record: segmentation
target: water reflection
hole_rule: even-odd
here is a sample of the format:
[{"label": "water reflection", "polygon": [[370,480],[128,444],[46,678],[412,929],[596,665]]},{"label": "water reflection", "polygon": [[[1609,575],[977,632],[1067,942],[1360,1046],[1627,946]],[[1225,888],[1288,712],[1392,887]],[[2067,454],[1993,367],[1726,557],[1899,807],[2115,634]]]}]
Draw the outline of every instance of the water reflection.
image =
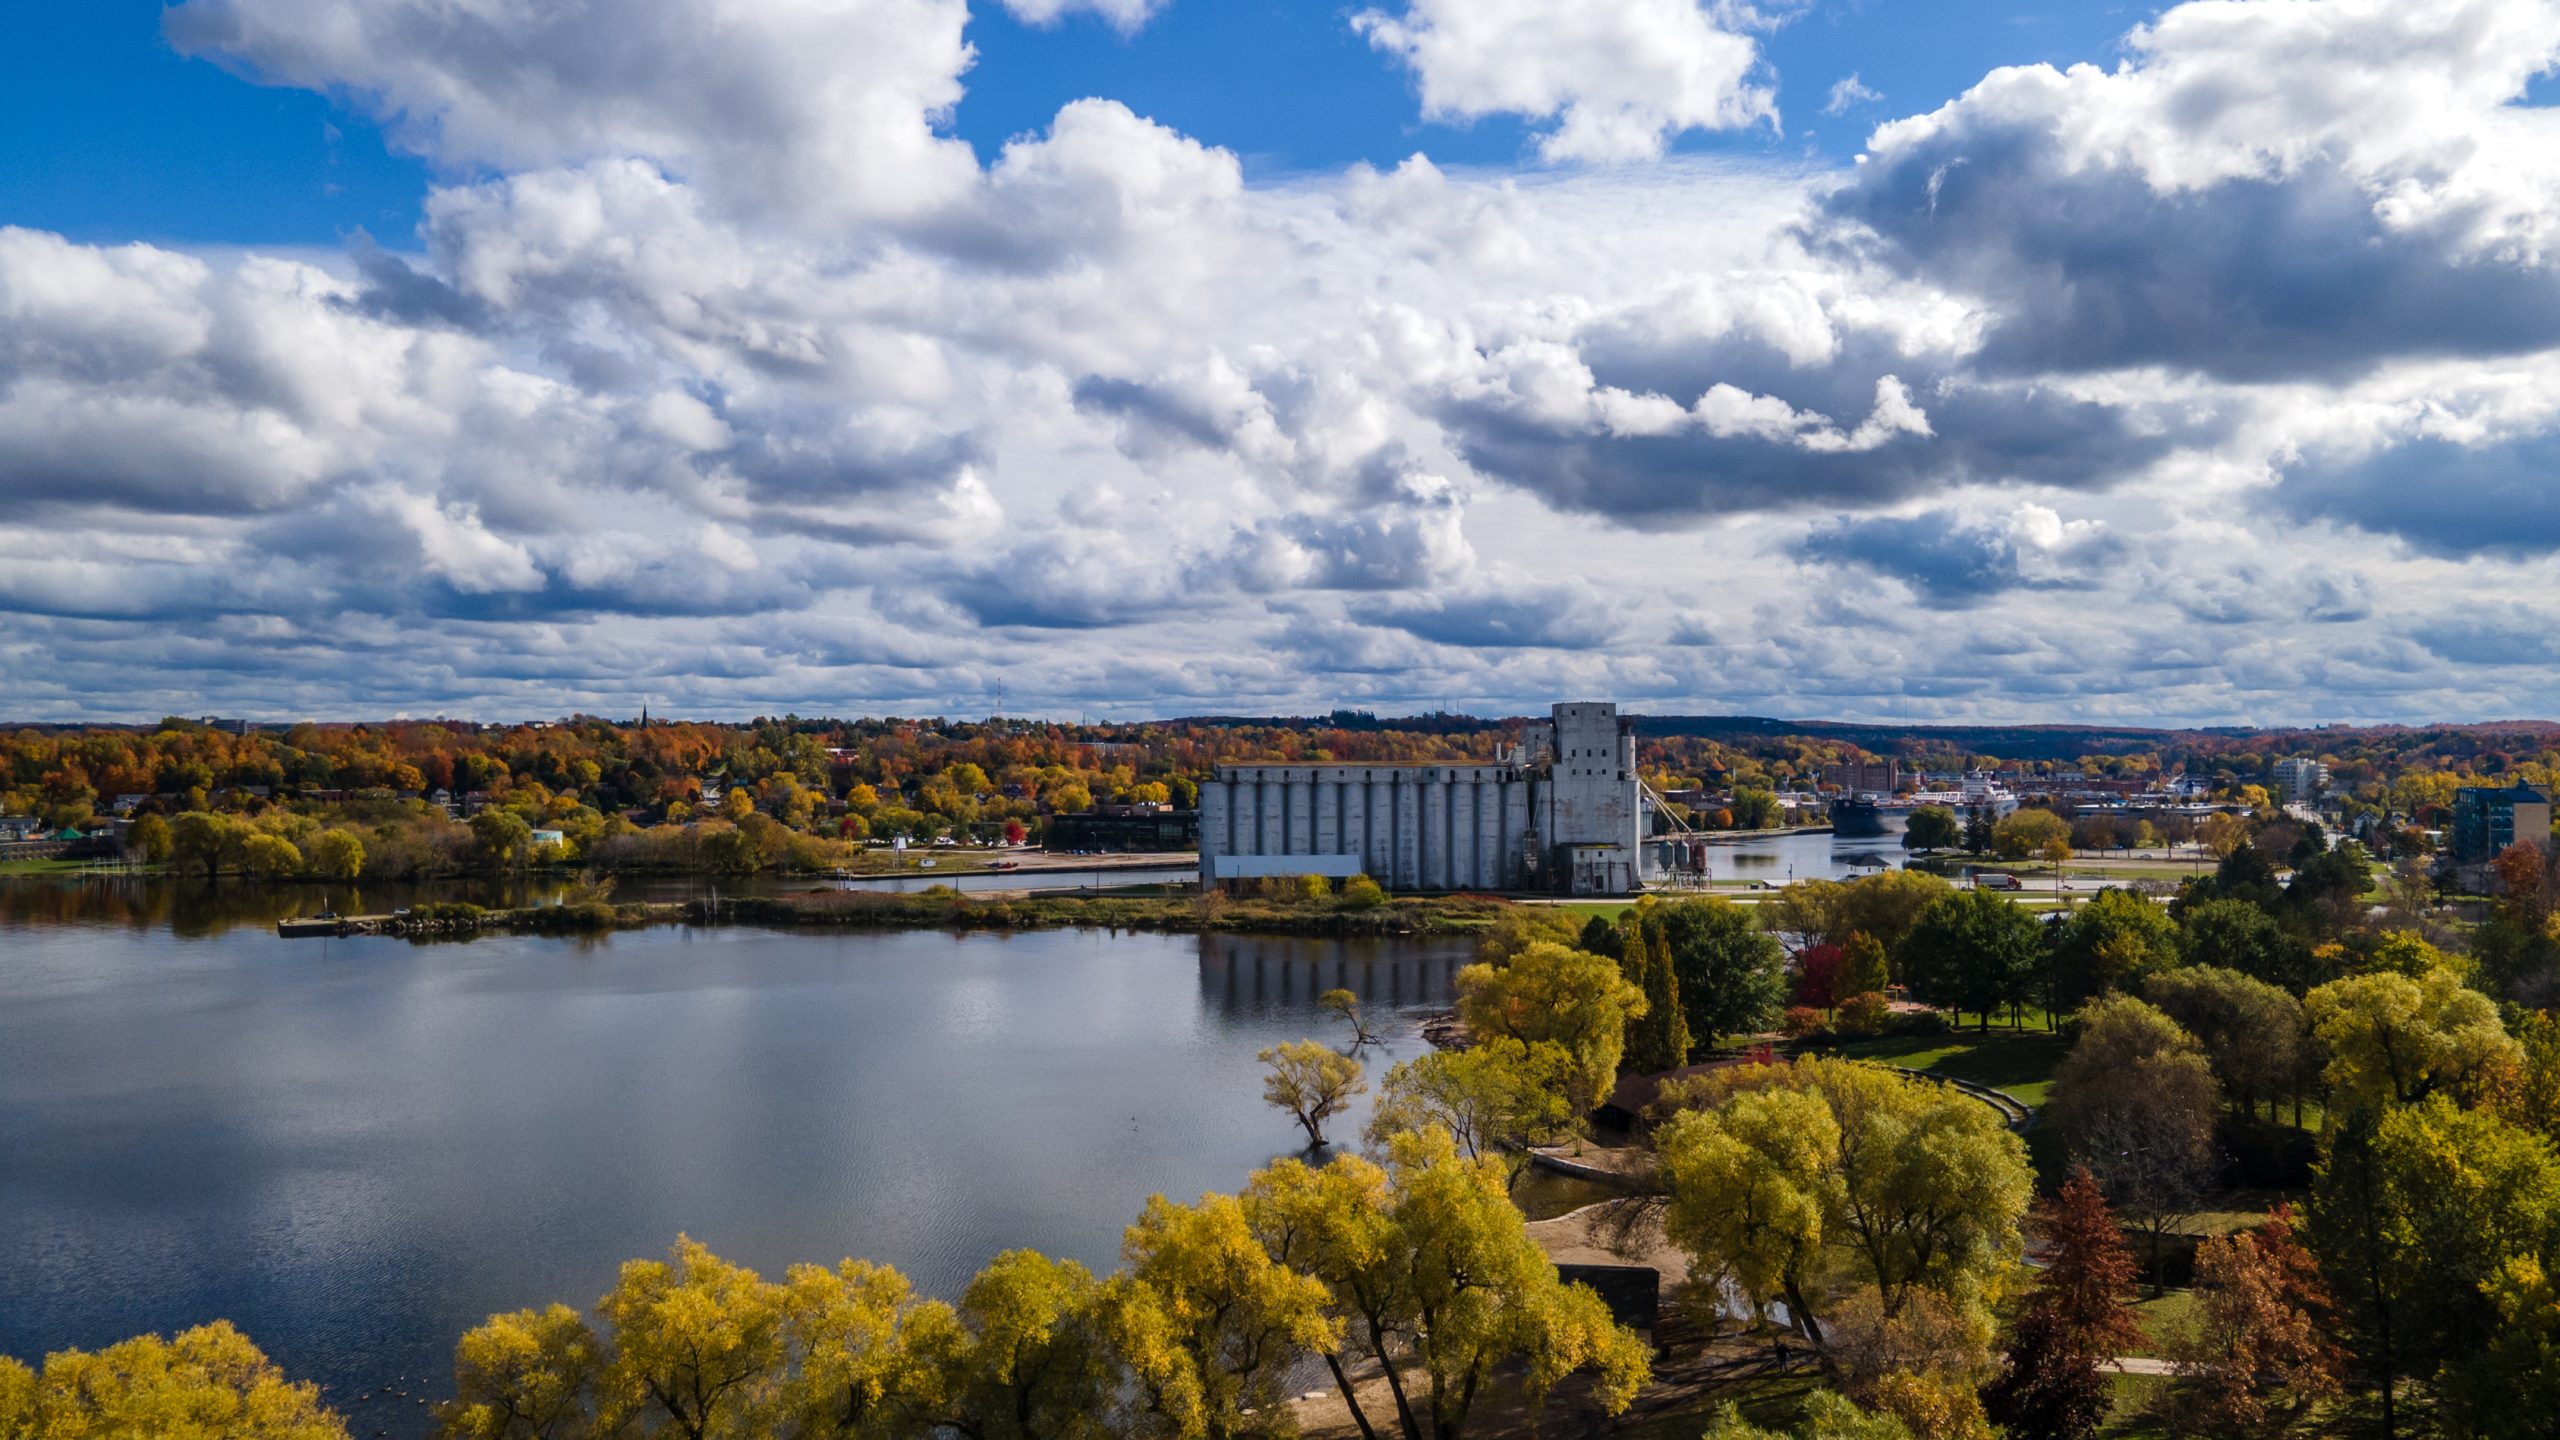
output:
[{"label": "water reflection", "polygon": [[[0,878],[0,922],[164,931],[186,938],[210,938],[243,928],[271,930],[278,920],[334,912],[347,915],[381,914],[426,903],[463,902],[490,908],[521,908],[557,903],[576,881],[561,875],[477,876],[425,881],[366,880],[350,883],[269,883],[161,875],[105,874]],[[1136,869],[1117,871],[1012,872],[938,876],[931,873],[834,881],[805,877],[616,876],[610,898],[627,902],[682,902],[715,896],[768,896],[845,889],[911,892],[944,885],[964,892],[1161,884],[1194,878],[1192,869]]]},{"label": "water reflection", "polygon": [[1215,934],[1199,937],[1202,996],[1227,1014],[1264,1014],[1282,1011],[1313,1012],[1317,998],[1330,989],[1349,989],[1371,1007],[1445,1009],[1451,1002],[1455,972],[1470,958],[1465,941],[1422,942],[1384,939],[1306,939]]},{"label": "water reflection", "polygon": [[[24,1356],[231,1317],[289,1368],[345,1399],[401,1376],[446,1374],[454,1335],[490,1312],[554,1300],[591,1303],[626,1257],[660,1252],[680,1229],[761,1270],[857,1254],[900,1265],[929,1293],[950,1295],[998,1249],[1027,1244],[1111,1269],[1122,1229],[1153,1190],[1188,1199],[1297,1149],[1293,1124],[1261,1102],[1259,1048],[1299,1037],[1345,1038],[1313,998],[1336,985],[1362,993],[1393,1041],[1373,1067],[1419,1050],[1418,1020],[1445,1003],[1464,942],[1300,940],[1055,931],[1008,935],[817,933],[672,927],[577,939],[511,935],[433,948],[374,938],[302,943],[273,936],[273,892],[234,891],[213,905],[165,883],[0,890],[0,1352]],[[366,1413],[359,1433],[420,1434]],[[1335,1122],[1356,1136],[1364,1110]]]}]

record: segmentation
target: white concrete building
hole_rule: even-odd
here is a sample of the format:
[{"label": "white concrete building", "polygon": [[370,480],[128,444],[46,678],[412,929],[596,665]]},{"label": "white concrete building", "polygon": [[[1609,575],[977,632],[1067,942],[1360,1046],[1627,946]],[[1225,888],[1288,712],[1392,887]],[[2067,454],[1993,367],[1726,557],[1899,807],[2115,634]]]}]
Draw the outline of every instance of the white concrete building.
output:
[{"label": "white concrete building", "polygon": [[1225,765],[1200,790],[1202,882],[1315,874],[1338,879],[1364,873],[1397,890],[1546,890],[1580,894],[1625,894],[1638,889],[1643,817],[1635,765],[1633,724],[1608,703],[1559,704],[1501,764]]},{"label": "white concrete building", "polygon": [[2332,775],[2328,766],[2311,757],[2290,757],[2276,762],[2272,768],[2272,777],[2278,790],[2287,804],[2315,805],[2326,792]]}]

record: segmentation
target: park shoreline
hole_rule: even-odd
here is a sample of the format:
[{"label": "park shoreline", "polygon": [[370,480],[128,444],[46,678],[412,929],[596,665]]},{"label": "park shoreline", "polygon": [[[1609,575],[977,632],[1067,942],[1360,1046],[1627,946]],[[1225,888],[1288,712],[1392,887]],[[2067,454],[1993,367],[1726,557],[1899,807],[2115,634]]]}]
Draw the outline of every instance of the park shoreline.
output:
[{"label": "park shoreline", "polygon": [[825,891],[778,897],[719,897],[670,902],[574,903],[508,909],[449,903],[424,905],[392,915],[310,918],[278,922],[279,933],[289,937],[375,935],[419,939],[466,939],[485,933],[590,934],[668,925],[743,926],[776,929],[1011,931],[1088,928],[1175,933],[1225,933],[1354,938],[1472,935],[1514,908],[1512,901],[1484,896],[1397,898],[1367,905],[1321,900],[1230,899],[1222,896],[1032,895],[969,895],[945,889],[908,893]]}]

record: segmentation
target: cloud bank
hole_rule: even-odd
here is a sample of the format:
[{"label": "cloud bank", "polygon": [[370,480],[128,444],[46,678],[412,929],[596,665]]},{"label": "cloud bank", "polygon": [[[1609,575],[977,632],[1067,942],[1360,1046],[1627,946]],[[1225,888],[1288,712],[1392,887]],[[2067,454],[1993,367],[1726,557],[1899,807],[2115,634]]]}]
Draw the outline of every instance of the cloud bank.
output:
[{"label": "cloud bank", "polygon": [[[948,132],[973,60],[961,0],[575,0],[185,0],[165,20],[175,46],[255,81],[337,94],[437,167],[420,232],[290,255],[94,243],[0,227],[0,638],[11,719],[223,713],[984,710],[1000,679],[1019,708],[1098,715],[1436,704],[1516,711],[1571,692],[1653,708],[1930,718],[2351,719],[2560,711],[2526,616],[2552,608],[2560,422],[2560,136],[2526,88],[2560,61],[2560,15],[2525,0],[2197,0],[2132,31],[2115,67],[2000,69],[1936,111],[1886,121],[1842,170],[1678,153],[1683,135],[1776,127],[1781,95],[1756,38],[1789,13],[1700,4],[1409,3],[1345,18],[1437,119],[1522,119],[1532,148],[1510,172],[1448,171],[1429,159],[1257,182],[1239,158],[1100,96],[1076,101],[984,163]],[[1006,0],[1028,22],[1146,26],[1146,0]]]}]

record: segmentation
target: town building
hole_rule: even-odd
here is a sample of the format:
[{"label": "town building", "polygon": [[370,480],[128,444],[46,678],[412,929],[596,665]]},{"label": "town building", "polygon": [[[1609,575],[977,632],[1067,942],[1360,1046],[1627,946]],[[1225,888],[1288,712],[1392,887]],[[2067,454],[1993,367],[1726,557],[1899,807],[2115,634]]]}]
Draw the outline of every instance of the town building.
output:
[{"label": "town building", "polygon": [[1835,761],[1822,767],[1819,783],[1838,790],[1855,794],[1892,795],[1900,790],[1902,778],[1898,760],[1892,758]]},{"label": "town building", "polygon": [[2455,792],[2451,832],[2451,858],[2457,866],[2481,866],[2520,839],[2544,846],[2549,843],[2552,819],[2551,801],[2539,791],[2520,783],[2511,787],[2462,787]]},{"label": "town building", "polygon": [[1610,702],[1555,704],[1548,722],[1533,726],[1500,762],[1455,764],[1224,765],[1201,788],[1199,853],[1203,883],[1314,874],[1338,879],[1364,873],[1394,890],[1542,890],[1579,894],[1626,894],[1639,888],[1644,807],[1636,771],[1633,723]]},{"label": "town building", "polygon": [[2285,803],[2299,805],[2316,805],[2326,791],[2331,777],[2330,768],[2325,764],[2310,757],[2291,757],[2276,762],[2272,768],[2272,778]]}]

